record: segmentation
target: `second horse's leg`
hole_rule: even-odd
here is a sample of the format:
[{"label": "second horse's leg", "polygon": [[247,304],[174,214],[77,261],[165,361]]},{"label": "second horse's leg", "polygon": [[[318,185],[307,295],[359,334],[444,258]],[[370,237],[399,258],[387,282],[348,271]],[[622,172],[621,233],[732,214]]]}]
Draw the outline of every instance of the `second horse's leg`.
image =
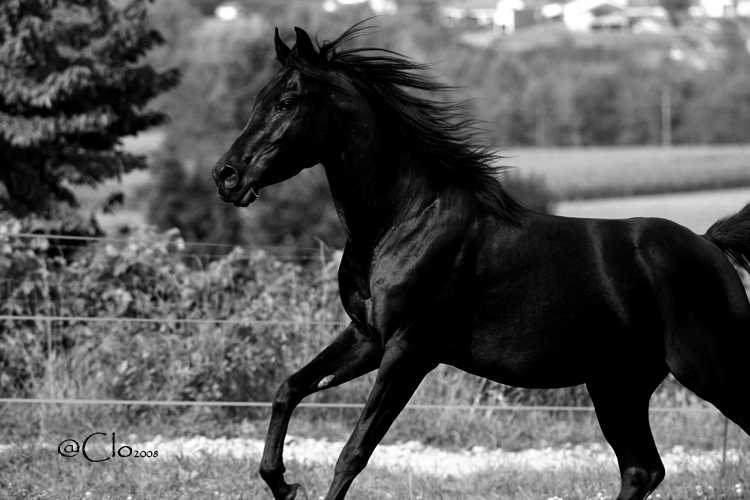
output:
[{"label": "second horse's leg", "polygon": [[379,366],[382,356],[382,349],[375,344],[369,342],[354,325],[350,324],[337,338],[307,365],[291,376],[281,385],[273,402],[272,413],[260,468],[260,474],[271,490],[276,500],[291,500],[295,498],[299,485],[286,483],[283,477],[285,470],[283,463],[283,444],[292,412],[302,399],[315,392],[336,386],[372,371]]}]

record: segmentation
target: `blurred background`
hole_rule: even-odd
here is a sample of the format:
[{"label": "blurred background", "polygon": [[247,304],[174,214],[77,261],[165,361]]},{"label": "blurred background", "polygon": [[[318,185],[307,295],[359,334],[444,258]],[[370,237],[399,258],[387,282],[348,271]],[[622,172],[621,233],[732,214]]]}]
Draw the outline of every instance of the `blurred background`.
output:
[{"label": "blurred background", "polygon": [[486,124],[488,143],[503,149],[504,163],[517,168],[505,180],[510,190],[531,207],[567,215],[597,217],[662,216],[701,232],[719,217],[740,209],[750,196],[750,112],[750,14],[750,2],[739,0],[577,0],[564,3],[531,0],[383,0],[270,1],[158,0],[149,8],[149,23],[163,34],[166,43],[145,55],[155,68],[180,68],[181,84],[155,98],[151,105],[170,116],[170,123],[124,139],[125,149],[149,155],[149,168],[124,176],[121,182],[76,191],[84,209],[93,209],[112,188],[125,191],[125,206],[99,220],[109,235],[145,224],[179,228],[186,240],[225,243],[342,247],[343,239],[321,169],[312,169],[290,182],[264,190],[263,202],[241,211],[217,201],[209,170],[236,137],[249,117],[255,95],[279,67],[273,57],[273,30],[277,25],[288,44],[294,43],[293,26],[300,26],[322,39],[333,38],[354,23],[376,15],[369,23],[383,29],[357,43],[392,49],[421,62],[434,63],[435,77],[458,88],[453,98],[471,100],[471,108]]},{"label": "blurred background", "polygon": [[[420,62],[433,63],[435,78],[457,87],[451,98],[469,101],[470,110],[485,122],[485,140],[504,156],[503,163],[514,168],[502,179],[509,191],[534,210],[584,217],[662,216],[699,231],[750,202],[750,0],[235,0],[141,0],[25,2],[6,0],[0,8],[0,397],[111,400],[269,402],[280,382],[321,350],[347,319],[338,300],[336,271],[344,241],[322,168],[308,169],[286,183],[264,189],[262,199],[244,210],[219,201],[210,170],[245,125],[257,93],[279,68],[272,45],[275,26],[290,46],[298,25],[321,40],[333,38],[364,18],[381,29],[353,43],[394,50]],[[97,429],[104,423],[137,430],[147,424],[173,434],[182,429],[218,434],[219,424],[244,421],[243,434],[263,435],[268,408],[90,405],[6,405],[0,406],[4,436],[37,436],[46,430]],[[407,412],[388,439],[416,439],[444,446],[539,446],[603,440],[590,412],[560,425],[558,413],[529,420],[444,411],[439,415]],[[414,401],[426,404],[591,406],[585,387],[543,391],[503,387],[442,366],[424,382]],[[697,413],[694,419],[664,413],[654,425],[659,443],[716,448],[722,427],[715,413]],[[359,410],[307,412],[301,432],[345,436]],[[651,400],[657,407],[705,409],[706,405],[669,378]],[[327,403],[363,402],[373,378],[367,377],[310,399]]]}]

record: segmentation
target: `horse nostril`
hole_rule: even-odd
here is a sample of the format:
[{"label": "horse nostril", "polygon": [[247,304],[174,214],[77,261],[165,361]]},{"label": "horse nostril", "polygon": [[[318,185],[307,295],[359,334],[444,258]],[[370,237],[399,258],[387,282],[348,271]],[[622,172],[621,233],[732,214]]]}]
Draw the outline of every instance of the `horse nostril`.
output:
[{"label": "horse nostril", "polygon": [[239,180],[236,170],[232,166],[225,165],[221,170],[219,176],[220,179],[223,183],[226,189],[230,190],[236,186]]}]

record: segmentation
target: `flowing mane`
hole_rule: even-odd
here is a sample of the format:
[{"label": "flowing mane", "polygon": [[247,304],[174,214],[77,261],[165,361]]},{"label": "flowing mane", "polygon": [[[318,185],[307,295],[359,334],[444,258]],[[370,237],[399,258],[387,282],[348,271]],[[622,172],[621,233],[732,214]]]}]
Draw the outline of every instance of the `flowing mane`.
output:
[{"label": "flowing mane", "polygon": [[526,209],[504,190],[497,178],[506,168],[499,165],[500,157],[489,147],[480,143],[477,137],[479,120],[468,115],[465,102],[441,102],[419,97],[409,93],[407,89],[423,91],[448,91],[454,89],[420,73],[430,69],[429,65],[415,62],[391,50],[371,47],[343,49],[345,43],[370,32],[374,28],[358,23],[334,40],[317,43],[319,60],[312,63],[301,57],[293,49],[285,65],[328,85],[335,85],[331,70],[345,74],[358,91],[376,104],[375,108],[393,121],[416,156],[437,170],[447,181],[472,190],[481,204],[498,219],[515,224]]}]

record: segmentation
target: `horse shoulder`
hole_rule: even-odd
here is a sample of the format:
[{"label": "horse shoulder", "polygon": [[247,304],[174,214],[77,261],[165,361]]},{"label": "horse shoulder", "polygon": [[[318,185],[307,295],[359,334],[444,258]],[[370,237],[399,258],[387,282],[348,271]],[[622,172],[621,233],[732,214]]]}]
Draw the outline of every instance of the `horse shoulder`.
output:
[{"label": "horse shoulder", "polygon": [[473,276],[476,263],[476,250],[472,236],[475,225],[464,216],[443,215],[436,214],[393,229],[382,246],[377,249],[368,279],[371,296],[368,300],[368,319],[374,328],[387,335],[417,321],[438,321],[450,311],[450,317],[457,317],[456,298],[465,287],[465,282]]}]

